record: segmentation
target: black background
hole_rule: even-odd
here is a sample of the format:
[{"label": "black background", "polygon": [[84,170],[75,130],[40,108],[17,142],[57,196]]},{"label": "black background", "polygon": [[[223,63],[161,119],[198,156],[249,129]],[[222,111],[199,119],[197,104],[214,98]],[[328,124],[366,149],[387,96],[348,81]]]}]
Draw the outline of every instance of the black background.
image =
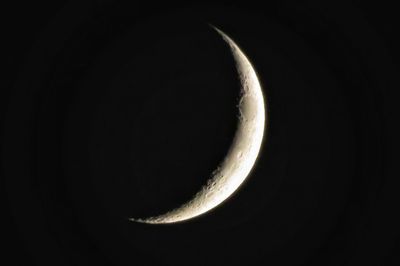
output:
[{"label": "black background", "polygon": [[[4,8],[3,50],[6,68],[1,100],[2,198],[4,214],[2,239],[5,265],[259,265],[399,265],[398,173],[395,154],[398,148],[396,126],[397,55],[395,8],[381,3],[370,5],[362,2],[272,1],[261,4],[245,3],[195,4],[150,3],[146,5],[110,1],[82,2],[43,1],[31,3],[15,3]],[[216,25],[236,41],[253,63],[264,89],[268,121],[265,140],[259,158],[248,180],[229,200],[211,212],[184,223],[156,226],[128,222],[127,218],[155,215],[175,207],[189,199],[207,180],[230,146],[236,125],[236,109],[239,87],[234,62],[227,46],[206,23]]]}]

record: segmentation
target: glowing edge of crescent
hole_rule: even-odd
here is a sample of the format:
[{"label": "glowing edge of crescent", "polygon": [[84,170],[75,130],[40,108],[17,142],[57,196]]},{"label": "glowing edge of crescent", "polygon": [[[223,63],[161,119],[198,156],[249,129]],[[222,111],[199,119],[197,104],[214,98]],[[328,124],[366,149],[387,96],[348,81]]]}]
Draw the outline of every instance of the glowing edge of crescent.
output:
[{"label": "glowing edge of crescent", "polygon": [[229,45],[235,60],[242,87],[241,96],[239,103],[239,116],[238,127],[232,144],[225,158],[219,166],[212,174],[206,185],[189,201],[179,207],[161,215],[142,219],[129,218],[130,221],[152,224],[163,224],[179,222],[190,219],[205,213],[216,207],[231,196],[240,186],[248,176],[257,159],[261,146],[263,138],[265,123],[265,113],[264,100],[260,83],[253,67],[250,62],[233,40],[215,26],[209,25],[213,28],[221,35],[225,42]]}]

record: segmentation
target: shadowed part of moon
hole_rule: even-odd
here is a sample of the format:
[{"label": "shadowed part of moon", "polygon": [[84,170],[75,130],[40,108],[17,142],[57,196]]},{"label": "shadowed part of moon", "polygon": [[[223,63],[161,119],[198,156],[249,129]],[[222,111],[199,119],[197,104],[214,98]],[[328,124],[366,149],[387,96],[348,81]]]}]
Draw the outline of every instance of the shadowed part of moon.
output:
[{"label": "shadowed part of moon", "polygon": [[241,84],[241,89],[240,98],[238,106],[238,125],[233,142],[227,154],[222,162],[212,174],[210,178],[202,188],[192,199],[181,206],[166,213],[154,217],[135,219],[137,218],[130,218],[131,221],[153,224],[160,224],[173,223],[187,220],[205,213],[219,205],[235,192],[247,177],[255,163],[260,150],[264,132],[265,124],[265,109],[263,96],[260,84],[255,71],[250,62],[241,50],[230,37],[220,30],[212,26],[229,46],[235,61]]}]

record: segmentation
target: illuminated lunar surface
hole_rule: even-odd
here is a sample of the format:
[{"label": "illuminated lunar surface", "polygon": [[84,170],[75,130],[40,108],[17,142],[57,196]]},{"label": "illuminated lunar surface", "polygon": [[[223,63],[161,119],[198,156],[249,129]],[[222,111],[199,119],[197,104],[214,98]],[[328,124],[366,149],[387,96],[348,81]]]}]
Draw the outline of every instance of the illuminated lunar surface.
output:
[{"label": "illuminated lunar surface", "polygon": [[221,35],[223,39],[229,46],[234,57],[241,84],[241,90],[238,107],[239,111],[238,120],[238,124],[232,144],[225,157],[216,170],[212,173],[210,178],[202,188],[192,199],[181,206],[166,213],[157,216],[145,218],[130,218],[129,220],[143,223],[154,224],[160,224],[175,223],[193,218],[209,211],[220,204],[236,191],[248,176],[255,163],[261,147],[265,125],[265,109],[263,96],[261,86],[255,71],[249,60],[233,40],[220,30],[214,27],[215,30]]}]

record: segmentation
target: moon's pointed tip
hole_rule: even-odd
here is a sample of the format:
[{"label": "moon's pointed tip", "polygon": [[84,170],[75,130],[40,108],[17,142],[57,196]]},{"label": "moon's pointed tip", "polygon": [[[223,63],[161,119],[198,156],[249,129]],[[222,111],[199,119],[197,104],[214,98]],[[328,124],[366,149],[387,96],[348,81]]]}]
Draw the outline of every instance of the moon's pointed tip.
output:
[{"label": "moon's pointed tip", "polygon": [[147,223],[147,221],[139,218],[140,219],[134,218],[129,218],[127,219],[131,222],[143,223]]},{"label": "moon's pointed tip", "polygon": [[231,45],[233,43],[231,39],[230,38],[230,37],[217,27],[210,23],[207,24],[213,29],[221,36],[223,40]]},{"label": "moon's pointed tip", "polygon": [[224,34],[220,29],[211,23],[208,23],[209,27],[210,27],[216,31],[218,33],[222,35],[223,34]]},{"label": "moon's pointed tip", "polygon": [[163,224],[163,222],[161,222],[155,219],[148,219],[132,218],[128,218],[129,221],[143,224]]},{"label": "moon's pointed tip", "polygon": [[216,29],[216,27],[211,23],[207,23],[209,27],[210,27],[214,29]]}]

